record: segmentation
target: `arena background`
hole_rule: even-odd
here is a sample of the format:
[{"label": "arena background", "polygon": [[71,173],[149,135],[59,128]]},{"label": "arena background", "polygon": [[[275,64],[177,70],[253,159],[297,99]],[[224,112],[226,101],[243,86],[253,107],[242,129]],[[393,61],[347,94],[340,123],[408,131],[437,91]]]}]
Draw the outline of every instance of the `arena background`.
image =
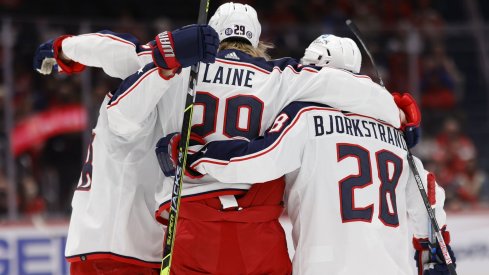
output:
[{"label": "arena background", "polygon": [[[353,19],[365,35],[367,43],[376,60],[389,91],[408,91],[415,95],[423,110],[422,141],[416,148],[415,154],[423,159],[428,169],[435,172],[447,195],[446,207],[459,273],[468,275],[487,274],[489,265],[489,147],[486,143],[489,137],[489,1],[463,0],[351,0],[294,0],[258,0],[237,1],[255,6],[262,24],[262,40],[275,43],[272,57],[290,56],[299,58],[309,43],[320,34],[329,33],[353,37],[344,24],[346,18]],[[0,83],[0,274],[68,274],[63,257],[63,250],[70,211],[70,203],[100,104],[105,93],[116,88],[121,80],[108,78],[101,70],[90,69],[77,76],[59,75],[44,77],[32,70],[33,53],[40,43],[63,34],[79,34],[107,29],[135,34],[141,41],[149,41],[159,32],[196,22],[198,1],[137,1],[133,0],[55,1],[1,0]],[[361,73],[374,76],[371,67],[365,55]],[[211,1],[211,15],[223,1]]]}]

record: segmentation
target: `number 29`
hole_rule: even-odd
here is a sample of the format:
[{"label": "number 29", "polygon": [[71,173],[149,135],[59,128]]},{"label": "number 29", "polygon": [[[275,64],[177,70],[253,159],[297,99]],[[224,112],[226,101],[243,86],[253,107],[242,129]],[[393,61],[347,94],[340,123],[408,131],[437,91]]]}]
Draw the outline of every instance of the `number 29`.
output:
[{"label": "number 29", "polygon": [[234,25],[234,34],[239,35],[244,35],[245,33],[245,26],[241,25]]}]

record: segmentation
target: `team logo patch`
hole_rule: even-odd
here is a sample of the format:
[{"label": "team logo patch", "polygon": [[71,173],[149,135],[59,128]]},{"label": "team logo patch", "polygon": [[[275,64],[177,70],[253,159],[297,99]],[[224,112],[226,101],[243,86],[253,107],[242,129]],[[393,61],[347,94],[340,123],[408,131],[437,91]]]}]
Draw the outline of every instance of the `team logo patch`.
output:
[{"label": "team logo patch", "polygon": [[246,34],[246,35],[250,40],[253,36],[253,35],[251,31],[247,31]]},{"label": "team logo patch", "polygon": [[229,35],[233,34],[233,30],[231,28],[227,28],[225,31],[226,36],[227,35]]}]

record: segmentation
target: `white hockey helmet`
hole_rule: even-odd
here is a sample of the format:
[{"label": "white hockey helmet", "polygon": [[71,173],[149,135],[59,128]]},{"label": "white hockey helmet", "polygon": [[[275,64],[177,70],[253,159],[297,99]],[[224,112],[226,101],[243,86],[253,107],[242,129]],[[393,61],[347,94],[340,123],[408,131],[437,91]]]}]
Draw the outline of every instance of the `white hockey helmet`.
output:
[{"label": "white hockey helmet", "polygon": [[302,65],[314,65],[322,67],[330,67],[347,70],[356,73],[360,72],[362,58],[361,53],[357,45],[352,39],[340,37],[329,34],[323,34],[314,40],[307,48],[301,61]]},{"label": "white hockey helmet", "polygon": [[210,19],[209,25],[214,28],[219,35],[220,42],[227,38],[234,37],[242,38],[250,42],[252,46],[256,48],[258,44],[261,31],[261,26],[258,20],[257,14],[255,9],[248,5],[237,3],[229,2],[221,5]]}]

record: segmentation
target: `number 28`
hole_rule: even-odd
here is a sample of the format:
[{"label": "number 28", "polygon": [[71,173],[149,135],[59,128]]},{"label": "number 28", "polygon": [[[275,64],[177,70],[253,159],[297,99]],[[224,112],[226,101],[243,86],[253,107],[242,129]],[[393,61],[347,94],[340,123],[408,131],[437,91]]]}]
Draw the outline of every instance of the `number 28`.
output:
[{"label": "number 28", "polygon": [[[339,181],[339,186],[341,211],[341,215],[343,222],[353,222],[358,221],[371,222],[373,214],[373,204],[360,208],[355,206],[354,194],[356,189],[362,189],[372,184],[372,171],[369,151],[361,146],[352,144],[339,143],[337,146],[337,160],[340,162],[347,158],[356,158],[358,162],[359,172],[357,175],[350,175]],[[386,226],[395,227],[399,226],[399,221],[397,212],[396,197],[395,191],[402,171],[403,162],[401,158],[389,151],[385,150],[380,150],[375,153],[375,159],[377,164],[378,176],[380,181],[379,194],[379,202],[380,206],[378,219]],[[390,176],[388,164],[390,163],[393,171]],[[391,209],[389,209],[388,199],[390,201]]]}]

